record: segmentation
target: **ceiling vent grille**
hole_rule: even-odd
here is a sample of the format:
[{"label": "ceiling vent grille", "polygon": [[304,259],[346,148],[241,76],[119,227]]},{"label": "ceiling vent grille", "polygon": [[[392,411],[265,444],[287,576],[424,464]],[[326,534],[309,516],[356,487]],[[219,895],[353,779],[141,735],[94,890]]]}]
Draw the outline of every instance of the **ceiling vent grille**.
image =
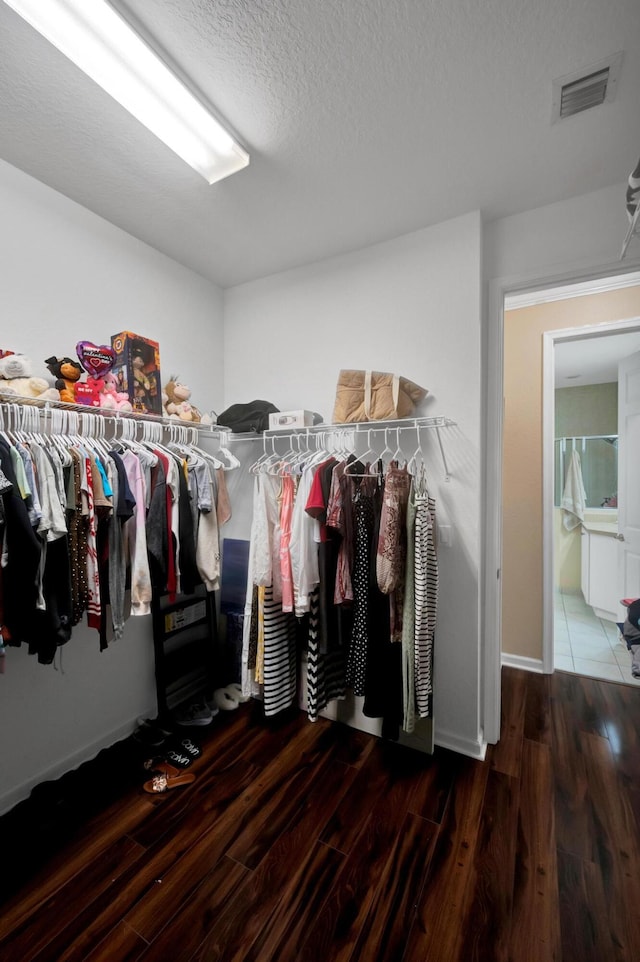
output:
[{"label": "ceiling vent grille", "polygon": [[552,121],[560,120],[614,99],[623,53],[618,53],[612,57],[572,74],[559,78],[553,82],[553,112]]},{"label": "ceiling vent grille", "polygon": [[610,70],[607,68],[573,82],[562,86],[561,91],[560,118],[567,117],[605,102]]}]

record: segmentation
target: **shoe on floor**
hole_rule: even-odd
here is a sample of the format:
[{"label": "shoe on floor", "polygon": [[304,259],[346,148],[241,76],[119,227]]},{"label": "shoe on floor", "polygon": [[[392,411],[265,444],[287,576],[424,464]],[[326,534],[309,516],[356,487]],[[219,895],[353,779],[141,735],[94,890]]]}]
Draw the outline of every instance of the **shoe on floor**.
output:
[{"label": "shoe on floor", "polygon": [[214,691],[213,700],[215,706],[219,709],[226,711],[236,709],[239,703],[237,699],[231,695],[225,687]]},{"label": "shoe on floor", "polygon": [[211,723],[213,716],[211,709],[205,703],[195,703],[174,711],[174,717],[177,724],[183,726],[205,726]]},{"label": "shoe on floor", "polygon": [[249,701],[250,696],[243,694],[241,685],[235,682],[226,686],[225,691],[227,691],[231,696],[233,698],[240,703],[245,703]]}]

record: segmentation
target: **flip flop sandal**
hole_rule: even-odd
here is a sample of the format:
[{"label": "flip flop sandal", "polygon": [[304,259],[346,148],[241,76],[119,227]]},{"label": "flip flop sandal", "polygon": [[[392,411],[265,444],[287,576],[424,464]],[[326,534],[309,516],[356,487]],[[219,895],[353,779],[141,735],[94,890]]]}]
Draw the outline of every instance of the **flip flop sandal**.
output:
[{"label": "flip flop sandal", "polygon": [[237,683],[232,683],[226,686],[225,691],[234,699],[240,703],[247,703],[251,697],[243,694],[241,685]]},{"label": "flip flop sandal", "polygon": [[188,753],[179,746],[170,748],[165,751],[164,758],[165,762],[179,769],[186,769],[191,765],[193,760]]},{"label": "flip flop sandal", "polygon": [[179,751],[184,751],[193,759],[200,757],[202,753],[202,749],[194,743],[192,739],[187,736],[174,743],[171,747]]},{"label": "flip flop sandal", "polygon": [[173,776],[160,773],[153,777],[150,781],[145,782],[143,786],[144,791],[151,794],[156,794],[163,793],[171,789],[190,784],[195,780],[195,776],[191,773],[184,773]]}]

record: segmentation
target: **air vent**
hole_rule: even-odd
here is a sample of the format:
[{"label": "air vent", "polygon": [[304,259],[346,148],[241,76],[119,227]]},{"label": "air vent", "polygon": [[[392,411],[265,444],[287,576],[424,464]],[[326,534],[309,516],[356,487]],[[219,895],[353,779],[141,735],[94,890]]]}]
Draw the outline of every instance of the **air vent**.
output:
[{"label": "air vent", "polygon": [[553,82],[553,100],[552,123],[614,99],[622,58],[622,51],[612,57],[572,74],[559,78]]},{"label": "air vent", "polygon": [[563,118],[601,104],[605,101],[610,72],[609,68],[606,69],[565,85],[561,89],[560,117]]}]

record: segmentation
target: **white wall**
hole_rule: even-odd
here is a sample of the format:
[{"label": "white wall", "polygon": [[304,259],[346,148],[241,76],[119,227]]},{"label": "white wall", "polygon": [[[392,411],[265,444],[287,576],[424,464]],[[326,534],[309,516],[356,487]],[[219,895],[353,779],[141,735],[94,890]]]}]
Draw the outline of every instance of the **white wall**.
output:
[{"label": "white wall", "polygon": [[319,412],[330,422],[339,368],[370,368],[402,373],[430,390],[424,414],[452,418],[458,425],[445,431],[443,437],[452,478],[446,483],[435,436],[429,436],[430,479],[437,502],[438,520],[453,526],[453,545],[440,551],[441,585],[435,655],[435,742],[472,754],[482,753],[479,714],[479,549],[481,398],[480,338],[480,216],[476,213],[355,252],[227,290],[225,294],[225,405],[261,398],[271,401],[281,410],[305,407]]},{"label": "white wall", "polygon": [[[485,226],[483,237],[484,278],[488,280],[500,278],[551,277],[585,266],[603,267],[617,263],[628,225],[625,207],[625,183],[607,187],[591,193],[494,221]],[[619,265],[623,271],[639,256],[640,241],[633,241],[625,260]]]},{"label": "white wall", "polygon": [[[29,354],[34,362],[34,373],[48,375],[42,361],[51,354],[75,356],[75,345],[80,338],[108,344],[110,335],[126,328],[159,341],[163,374],[179,373],[192,389],[194,402],[202,409],[221,410],[223,398],[223,337],[222,294],[214,285],[6,163],[0,161],[0,346]],[[150,617],[129,620],[124,638],[100,654],[97,633],[78,627],[63,652],[59,670],[38,664],[22,649],[8,649],[5,674],[0,677],[0,729],[3,733],[0,768],[0,812],[27,795],[34,783],[58,775],[130,731],[139,713],[156,710]]]}]

